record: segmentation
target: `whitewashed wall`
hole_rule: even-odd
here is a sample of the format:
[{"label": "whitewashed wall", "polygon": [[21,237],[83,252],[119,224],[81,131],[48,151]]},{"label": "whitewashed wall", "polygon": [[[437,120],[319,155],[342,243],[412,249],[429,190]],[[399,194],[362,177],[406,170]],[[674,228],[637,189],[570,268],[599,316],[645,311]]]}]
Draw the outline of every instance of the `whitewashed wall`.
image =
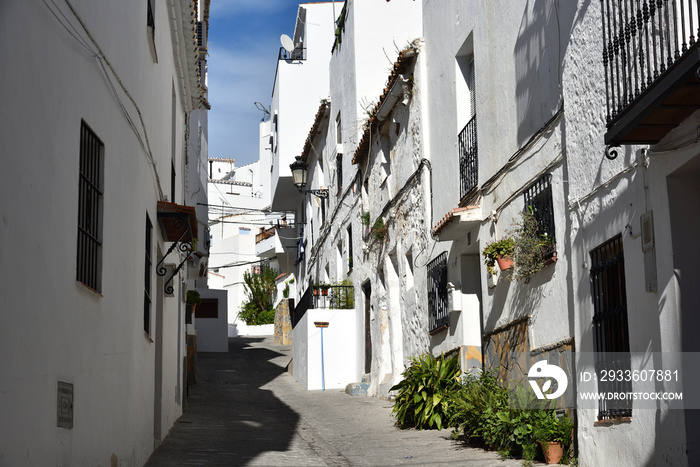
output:
[{"label": "whitewashed wall", "polygon": [[[116,94],[137,126],[141,139],[147,134],[156,166],[152,165],[114,97],[96,55],[79,44],[49,9],[58,7],[82,39],[90,40],[64,2],[51,3],[15,1],[3,2],[0,27],[5,44],[23,44],[5,48],[0,53],[3,63],[13,63],[13,71],[1,78],[5,94],[4,105],[13,112],[2,114],[0,129],[3,151],[0,181],[2,257],[15,266],[0,271],[3,324],[0,334],[0,351],[6,356],[0,378],[0,448],[3,464],[12,465],[142,465],[182,412],[185,346],[183,306],[179,278],[174,279],[174,297],[163,297],[162,282],[152,272],[151,336],[144,334],[143,311],[145,226],[147,213],[153,225],[153,259],[166,250],[157,221],[156,204],[160,197],[157,178],[164,193],[170,193],[170,160],[176,164],[178,202],[183,203],[184,146],[185,111],[192,104],[184,102],[173,54],[169,8],[163,2],[155,12],[158,65],[153,61],[147,35],[145,2],[134,8],[76,0],[71,3],[134,100],[144,119],[142,127],[134,105],[119,87],[111,71],[107,72],[116,88]],[[102,293],[93,292],[75,281],[80,132],[83,119],[104,143],[104,173],[102,279]],[[57,428],[57,381],[74,384],[73,429]],[[162,350],[161,362],[156,362],[157,348]]]},{"label": "whitewashed wall", "polygon": [[[668,196],[675,173],[697,176],[697,143],[678,149],[678,142],[694,138],[700,119],[695,114],[649,151],[648,169],[644,167],[644,147],[624,146],[614,162],[604,158],[599,148],[603,148],[605,95],[599,26],[601,13],[599,4],[580,4],[577,13],[578,21],[572,31],[572,42],[564,66],[564,90],[567,103],[566,130],[567,171],[569,176],[568,213],[571,225],[571,267],[577,346],[580,351],[593,351],[592,324],[593,308],[590,296],[590,250],[621,233],[625,260],[625,275],[631,352],[674,352],[692,349],[692,344],[681,336],[683,325],[681,313],[679,277],[683,276],[673,243],[671,203],[686,203]],[[633,410],[631,422],[608,427],[596,425],[597,410],[578,410],[581,466],[599,465],[614,456],[618,465],[693,465],[686,457],[686,433],[684,412],[660,410]],[[647,292],[641,238],[640,214],[653,210],[658,292]],[[691,248],[682,254],[697,257],[698,248]],[[690,191],[687,202],[698,196]],[[688,204],[677,208],[693,211]]]},{"label": "whitewashed wall", "polygon": [[[360,360],[362,356],[358,353],[355,337],[360,330],[356,327],[355,310],[321,309],[309,309],[294,328],[292,337],[293,345],[293,370],[294,378],[308,390],[333,389],[344,389],[348,384],[359,381],[361,374]],[[328,327],[323,329],[323,336],[321,336],[321,328],[315,326],[315,322],[328,322]]]},{"label": "whitewashed wall", "polygon": [[[296,189],[291,181],[291,171],[289,166],[301,152],[321,99],[327,98],[329,93],[328,70],[329,52],[332,42],[334,28],[333,23],[333,4],[329,2],[315,4],[309,3],[300,5],[299,10],[305,10],[305,23],[296,22],[297,27],[303,27],[303,32],[295,31],[294,37],[303,35],[306,52],[306,60],[278,60],[270,110],[272,115],[270,131],[273,136],[272,159],[272,202],[274,210],[290,210],[295,208]],[[336,6],[337,14],[341,8]]]}]

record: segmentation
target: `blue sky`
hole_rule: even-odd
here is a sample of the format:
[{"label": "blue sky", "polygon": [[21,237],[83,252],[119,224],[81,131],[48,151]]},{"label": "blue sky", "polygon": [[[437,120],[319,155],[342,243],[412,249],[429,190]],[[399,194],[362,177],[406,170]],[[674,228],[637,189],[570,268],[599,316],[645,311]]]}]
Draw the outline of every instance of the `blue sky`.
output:
[{"label": "blue sky", "polygon": [[236,165],[241,166],[258,160],[258,125],[264,114],[254,106],[254,102],[259,101],[269,108],[281,34],[292,36],[299,2],[295,0],[212,0],[210,13],[208,74],[209,100],[212,106],[209,116],[209,157],[231,157],[236,159]]}]

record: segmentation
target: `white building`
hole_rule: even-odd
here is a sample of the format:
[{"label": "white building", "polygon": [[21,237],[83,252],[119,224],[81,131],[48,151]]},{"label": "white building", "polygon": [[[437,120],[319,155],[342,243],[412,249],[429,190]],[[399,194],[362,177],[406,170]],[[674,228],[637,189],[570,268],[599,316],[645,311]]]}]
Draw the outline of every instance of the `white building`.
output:
[{"label": "white building", "polygon": [[[312,314],[325,305],[312,297],[313,285],[349,278],[354,283],[355,322],[342,322],[348,332],[367,335],[344,344],[345,364],[360,375],[364,356],[372,394],[383,395],[411,354],[425,348],[435,354],[459,352],[462,368],[499,367],[505,377],[518,379],[533,361],[546,358],[574,376],[582,353],[631,352],[633,366],[648,360],[661,369],[653,352],[695,352],[694,300],[700,288],[691,268],[699,253],[693,234],[697,223],[689,213],[698,196],[697,90],[698,42],[692,34],[700,23],[697,5],[674,0],[644,11],[637,2],[600,2],[422,2],[422,41],[413,42],[418,56],[412,70],[413,97],[383,106],[399,87],[384,76],[371,96],[382,96],[378,105],[366,94],[351,91],[364,74],[351,57],[366,57],[356,41],[382,30],[391,34],[389,6],[408,8],[403,1],[372,3],[370,18],[382,18],[382,26],[362,27],[358,0],[348,0],[339,20],[338,39],[332,50],[330,99],[319,107],[301,156],[308,167],[307,190],[328,190],[328,202],[307,194],[297,212],[304,226],[299,268],[301,303]],[[575,413],[579,465],[681,465],[698,464],[697,418],[693,410],[643,409],[635,404],[600,404],[597,409],[581,407]],[[541,233],[554,243],[546,252],[547,263],[527,280],[513,281],[513,272],[488,273],[481,254],[488,243],[513,233],[521,213],[533,211]],[[303,383],[314,388],[314,315],[299,332],[308,341],[305,350],[295,341],[294,368],[306,367]],[[375,249],[356,233],[382,217],[387,238]],[[355,109],[387,114],[366,132]],[[421,181],[412,199],[403,188],[422,162]],[[421,209],[432,238],[421,238]],[[574,384],[560,404],[569,406],[575,398]],[[622,27],[627,35],[622,43],[616,34]],[[346,166],[351,153],[358,168]],[[399,193],[408,199],[390,203]],[[578,389],[597,389],[583,384]]]},{"label": "white building", "polygon": [[[4,63],[13,63],[13,71],[2,76],[5,106],[0,133],[4,145],[0,175],[2,258],[12,265],[0,271],[3,322],[0,348],[5,358],[0,377],[0,451],[3,465],[143,465],[182,412],[186,390],[185,294],[188,268],[184,266],[173,276],[176,267],[186,258],[197,236],[196,214],[184,191],[192,135],[185,130],[193,111],[207,105],[197,72],[197,15],[208,16],[206,3],[145,1],[136,6],[73,0],[54,2],[3,1],[0,23],[5,47],[0,54]],[[165,256],[173,242],[179,240],[175,249]]]},{"label": "white building", "polygon": [[[418,210],[412,210],[399,193],[407,183],[423,183],[420,175],[411,176],[420,164],[419,136],[412,133],[408,123],[418,123],[420,110],[410,97],[415,51],[411,45],[421,34],[421,3],[375,3],[363,1],[347,1],[340,12],[330,60],[330,100],[321,102],[299,159],[307,165],[308,175],[306,190],[316,190],[300,197],[296,215],[301,220],[299,234],[302,244],[297,271],[300,295],[294,318],[294,376],[309,389],[320,388],[318,341],[321,335],[313,324],[334,309],[325,348],[328,371],[342,369],[330,383],[342,388],[349,383],[370,380],[369,393],[386,396],[390,387],[398,381],[408,359],[427,350],[427,340],[414,331],[417,324],[409,318],[404,322],[401,317],[407,312],[419,314],[420,309],[401,299],[397,276],[392,276],[388,269],[396,264],[397,245],[414,236],[420,237],[415,248],[425,239],[429,226],[394,229],[390,217],[411,211],[410,215],[422,219],[424,206],[417,200]],[[390,225],[388,246],[368,233],[360,218],[365,211],[374,221],[381,217]],[[384,107],[378,105],[388,80],[398,81]],[[330,299],[313,298],[319,284],[332,284]],[[392,72],[393,60],[407,47],[412,51],[402,55],[401,75]],[[370,123],[374,111],[381,113],[382,124]],[[402,267],[407,254],[398,247]],[[327,197],[318,197],[319,191],[327,190]],[[346,293],[352,293],[352,300],[345,300]],[[394,106],[400,109],[390,118]]]},{"label": "white building", "polygon": [[328,65],[330,58],[330,48],[333,43],[335,6],[333,1],[324,3],[301,3],[298,10],[293,37],[290,38],[294,47],[291,51],[280,47],[270,107],[269,135],[266,141],[261,141],[261,147],[270,147],[271,186],[272,194],[272,211],[293,211],[296,207],[297,190],[292,183],[289,166],[300,153],[321,99],[326,99],[329,94]]},{"label": "white building", "polygon": [[[681,12],[698,25],[697,7],[670,1],[651,13],[649,21],[672,34],[655,36],[649,22],[637,30],[636,2],[618,2],[615,11],[601,11],[602,3],[575,2],[557,3],[467,2],[423,3],[428,82],[426,150],[432,154],[434,180],[440,180],[441,188],[433,198],[434,232],[440,241],[432,256],[446,253],[441,265],[449,281],[461,290],[461,313],[480,311],[480,342],[465,342],[473,355],[482,354],[487,367],[500,366],[510,379],[542,357],[565,368],[572,378],[577,374],[577,354],[610,352],[632,352],[632,365],[641,365],[645,357],[660,369],[651,352],[695,351],[692,334],[696,320],[687,307],[698,291],[696,275],[687,272],[699,249],[690,240],[695,221],[680,221],[690,200],[697,198],[697,142],[697,91],[691,91],[698,63],[696,42],[680,39],[678,59],[666,38],[683,34]],[[598,409],[580,407],[576,412],[578,465],[697,465],[697,419],[694,411],[668,410],[662,403],[657,410],[640,409],[636,404],[600,404]],[[513,219],[532,206],[543,230],[556,241],[556,259],[525,282],[509,282],[503,272],[496,278],[486,272],[480,253],[489,242],[507,235]],[[629,60],[609,27],[621,18],[630,33]],[[577,391],[596,390],[595,384],[578,386]],[[682,42],[693,46],[683,55]],[[454,327],[454,315],[449,314],[449,328]],[[652,144],[649,149],[631,144]]]}]

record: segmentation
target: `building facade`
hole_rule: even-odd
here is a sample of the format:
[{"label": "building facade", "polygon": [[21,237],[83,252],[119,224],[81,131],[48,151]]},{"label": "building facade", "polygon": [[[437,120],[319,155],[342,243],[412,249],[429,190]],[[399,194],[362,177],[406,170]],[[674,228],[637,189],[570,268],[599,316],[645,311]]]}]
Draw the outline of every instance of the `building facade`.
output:
[{"label": "building facade", "polygon": [[0,272],[4,322],[1,348],[6,357],[0,381],[1,440],[0,456],[7,465],[143,465],[183,411],[186,394],[185,292],[192,281],[186,262],[198,237],[197,213],[185,194],[185,181],[193,158],[190,146],[199,147],[187,130],[194,110],[207,111],[206,95],[198,73],[197,29],[208,17],[208,2],[155,2],[150,0],[127,5],[72,1],[45,3],[10,1],[1,6],[2,37],[9,46],[0,54],[4,63],[14,63],[13,72],[2,77],[7,113],[3,113],[0,135],[4,143],[1,179],[3,258],[15,265]]},{"label": "building facade", "polygon": [[[633,366],[652,359],[652,353],[694,352],[692,304],[698,281],[689,269],[699,250],[691,240],[695,222],[685,216],[697,197],[697,93],[699,7],[691,2],[422,2],[420,38],[389,54],[378,39],[369,46],[358,45],[366,35],[391,33],[397,12],[384,10],[393,5],[404,13],[409,8],[404,2],[370,5],[372,19],[382,18],[382,27],[363,25],[360,0],[347,1],[337,23],[330,68],[330,99],[319,107],[300,158],[307,166],[307,189],[297,212],[301,229],[297,268],[302,287],[295,314],[314,311],[320,302],[306,298],[321,287],[348,279],[353,285],[354,341],[346,362],[369,382],[370,394],[386,397],[410,358],[426,351],[459,355],[463,371],[495,368],[508,380],[524,382],[528,368],[540,359],[564,368],[571,379],[582,364],[582,355],[629,354]],[[575,420],[579,465],[603,465],[613,458],[618,465],[693,465],[697,462],[697,425],[693,410],[672,410],[661,403],[657,410],[643,410],[638,404],[599,404],[597,408],[581,407],[571,413]],[[382,50],[392,57],[401,52],[372,92],[356,91],[364,68],[355,59]],[[516,248],[514,269],[501,271],[486,265],[482,252],[501,238],[513,238]],[[578,391],[603,387],[572,384],[558,405],[570,411]],[[405,31],[414,27],[410,19],[402,18]],[[310,363],[311,342],[302,357]]]}]

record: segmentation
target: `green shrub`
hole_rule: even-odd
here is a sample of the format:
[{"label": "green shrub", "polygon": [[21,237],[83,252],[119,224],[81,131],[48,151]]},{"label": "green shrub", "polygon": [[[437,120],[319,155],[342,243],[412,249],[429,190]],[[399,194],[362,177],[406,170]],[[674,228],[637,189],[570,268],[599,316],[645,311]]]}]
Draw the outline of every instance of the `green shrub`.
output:
[{"label": "green shrub", "polygon": [[495,371],[484,371],[477,375],[471,375],[466,378],[460,389],[451,396],[449,402],[449,423],[454,429],[455,436],[464,431],[466,438],[481,439],[489,448],[496,449],[503,457],[515,457],[519,456],[528,461],[533,460],[539,451],[538,441],[546,437],[563,442],[566,448],[570,445],[572,424],[568,417],[557,418],[552,401],[539,401],[525,388],[519,387],[515,389],[514,397],[518,398],[516,406],[527,408],[519,409],[509,408],[509,391],[500,385]]},{"label": "green shrub", "polygon": [[420,429],[441,429],[446,426],[449,396],[460,388],[460,382],[459,378],[461,371],[456,357],[445,359],[443,354],[438,359],[428,354],[411,359],[411,364],[403,373],[404,380],[390,389],[399,391],[394,404],[393,411],[397,420],[397,424],[402,427],[414,427]]},{"label": "green shrub", "polygon": [[239,317],[245,321],[247,325],[255,325],[270,324],[274,323],[274,316],[275,310],[272,308],[274,303],[276,288],[276,279],[279,272],[265,265],[258,273],[244,271],[244,287],[247,299],[241,306]]}]

